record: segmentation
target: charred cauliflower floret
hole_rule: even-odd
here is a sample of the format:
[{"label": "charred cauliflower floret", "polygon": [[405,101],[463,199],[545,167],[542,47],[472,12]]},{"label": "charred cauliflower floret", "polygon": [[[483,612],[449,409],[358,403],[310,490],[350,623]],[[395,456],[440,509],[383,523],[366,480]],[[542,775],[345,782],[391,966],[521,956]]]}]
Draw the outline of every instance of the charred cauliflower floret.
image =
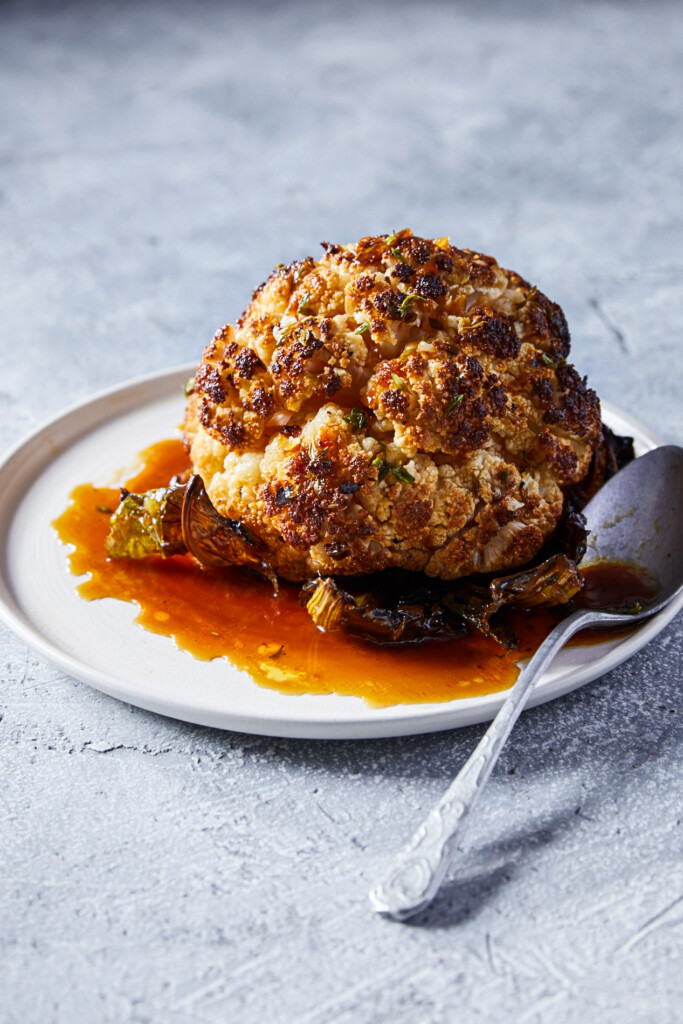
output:
[{"label": "charred cauliflower floret", "polygon": [[185,428],[193,464],[218,512],[242,523],[265,543],[276,571],[292,581],[322,574],[360,574],[395,566],[446,579],[519,567],[533,557],[554,529],[563,510],[563,488],[582,480],[601,437],[599,400],[568,361],[569,335],[562,309],[513,272],[502,269],[492,257],[450,245],[448,239],[425,240],[406,230],[392,236],[370,237],[348,246],[325,244],[325,255],[317,262],[310,258],[276,268],[236,324],[221,329],[204,353],[188,405]]}]

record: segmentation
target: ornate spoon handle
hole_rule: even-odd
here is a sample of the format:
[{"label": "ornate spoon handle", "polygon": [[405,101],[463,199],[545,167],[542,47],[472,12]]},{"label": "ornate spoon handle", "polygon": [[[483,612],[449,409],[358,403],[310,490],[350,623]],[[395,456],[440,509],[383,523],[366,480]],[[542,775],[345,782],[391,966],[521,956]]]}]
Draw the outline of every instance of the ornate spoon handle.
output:
[{"label": "ornate spoon handle", "polygon": [[564,621],[550,634],[521,673],[489,728],[449,788],[398,856],[383,882],[369,894],[372,908],[397,920],[405,920],[426,907],[437,893],[479,798],[503,747],[536,682],[556,653],[573,634],[603,616],[588,610],[579,610]]}]

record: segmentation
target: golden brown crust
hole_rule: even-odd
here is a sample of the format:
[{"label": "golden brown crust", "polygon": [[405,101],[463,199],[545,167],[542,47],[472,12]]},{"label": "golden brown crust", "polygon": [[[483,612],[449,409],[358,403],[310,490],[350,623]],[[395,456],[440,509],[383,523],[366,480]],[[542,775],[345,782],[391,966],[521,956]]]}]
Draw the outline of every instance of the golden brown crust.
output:
[{"label": "golden brown crust", "polygon": [[518,566],[533,556],[556,524],[562,507],[562,488],[582,478],[600,436],[600,411],[597,397],[568,363],[569,335],[561,309],[516,274],[502,269],[492,257],[401,232],[396,235],[365,238],[352,246],[325,245],[325,256],[278,267],[257,291],[236,325],[223,328],[205,350],[188,408],[186,432],[194,464],[219,512],[242,520],[269,544],[277,571],[294,580],[315,572],[361,573],[396,565],[448,578]]}]

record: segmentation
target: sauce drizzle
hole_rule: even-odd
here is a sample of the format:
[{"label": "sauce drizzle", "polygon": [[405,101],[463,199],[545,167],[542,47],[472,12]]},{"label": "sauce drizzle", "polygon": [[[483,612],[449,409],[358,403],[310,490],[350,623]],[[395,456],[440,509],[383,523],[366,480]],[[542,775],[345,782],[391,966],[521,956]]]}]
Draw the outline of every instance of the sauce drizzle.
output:
[{"label": "sauce drizzle", "polygon": [[[238,568],[201,568],[190,555],[109,560],[104,549],[110,515],[119,503],[119,489],[82,484],[72,491],[68,508],[53,524],[61,542],[75,546],[67,561],[73,575],[90,575],[77,586],[78,593],[87,600],[111,597],[137,604],[140,610],[135,621],[149,631],[174,638],[178,647],[203,660],[225,657],[261,685],[289,694],[334,693],[363,697],[371,706],[444,701],[502,691],[513,684],[518,674],[517,661],[533,652],[563,615],[553,610],[514,611],[507,620],[520,636],[519,648],[511,653],[481,635],[399,648],[379,647],[340,633],[324,634],[316,628],[298,599],[299,586],[282,581],[276,598],[268,584]],[[137,492],[162,486],[191,467],[180,440],[164,440],[140,453],[141,469],[125,482],[126,489]],[[587,642],[603,642],[604,633]]]}]

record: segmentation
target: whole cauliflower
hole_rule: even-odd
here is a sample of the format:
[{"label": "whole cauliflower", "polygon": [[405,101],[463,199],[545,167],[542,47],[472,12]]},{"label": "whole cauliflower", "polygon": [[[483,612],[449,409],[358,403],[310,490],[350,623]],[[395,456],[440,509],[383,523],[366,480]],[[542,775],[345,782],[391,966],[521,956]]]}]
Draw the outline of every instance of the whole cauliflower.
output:
[{"label": "whole cauliflower", "polygon": [[570,339],[563,311],[515,273],[502,269],[492,257],[450,245],[448,239],[425,240],[405,230],[391,236],[369,237],[347,246],[324,244],[325,256],[276,267],[236,324],[223,327],[204,352],[187,409],[185,429],[195,471],[201,476],[212,503],[221,515],[240,521],[266,544],[274,570],[289,580],[301,580],[315,574],[362,574],[395,566],[446,579],[519,567],[534,556],[554,529],[563,509],[563,489],[584,477],[601,436],[600,406],[595,394],[567,361]]}]

